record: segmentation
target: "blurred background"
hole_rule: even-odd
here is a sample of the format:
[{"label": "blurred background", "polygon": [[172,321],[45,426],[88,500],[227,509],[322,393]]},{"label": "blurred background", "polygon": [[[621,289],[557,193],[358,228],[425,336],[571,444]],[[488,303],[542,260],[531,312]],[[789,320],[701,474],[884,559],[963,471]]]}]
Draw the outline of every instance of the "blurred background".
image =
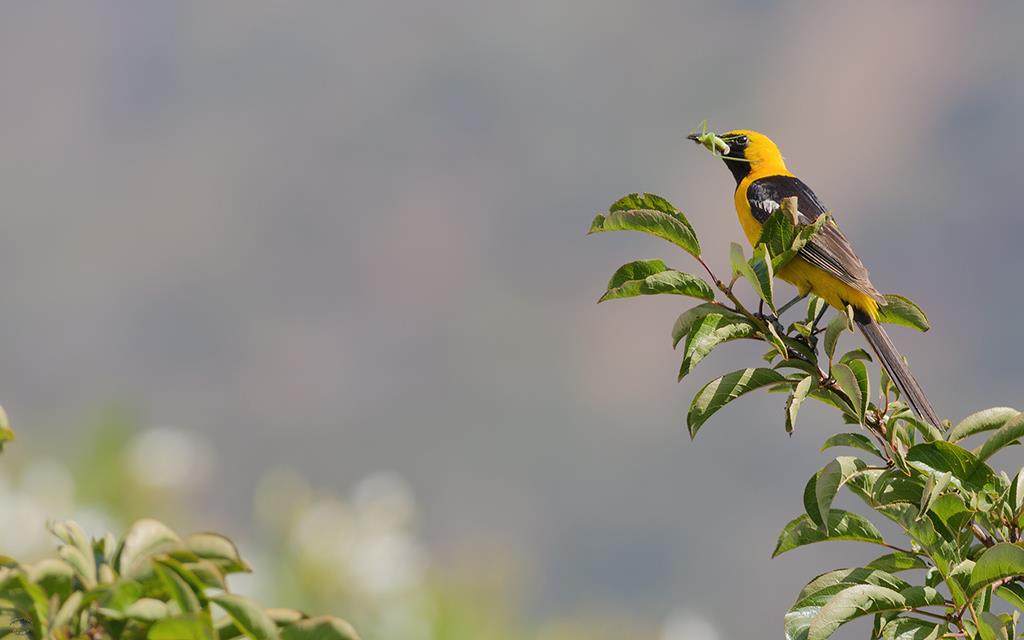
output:
[{"label": "blurred background", "polygon": [[734,182],[724,167],[683,139],[705,117],[714,129],[755,128],[773,135],[796,170],[832,208],[882,290],[910,295],[930,313],[933,331],[892,330],[940,412],[955,419],[988,405],[1020,403],[1021,232],[1018,153],[1022,147],[1021,4],[931,3],[674,2],[397,0],[380,2],[21,3],[6,5],[0,28],[0,268],[3,297],[0,396],[19,434],[0,465],[1,548],[23,558],[53,551],[42,524],[46,517],[77,518],[96,536],[144,514],[162,517],[179,530],[217,529],[239,540],[257,571],[239,587],[270,601],[349,617],[368,640],[485,638],[711,640],[781,636],[782,613],[812,574],[878,554],[856,545],[803,549],[770,561],[777,532],[800,511],[803,482],[828,459],[816,447],[840,425],[836,416],[807,406],[793,437],[785,437],[780,397],[755,395],[727,408],[690,444],[683,422],[689,400],[703,381],[758,358],[743,344],[723,348],[680,385],[668,330],[688,301],[652,299],[594,305],[613,269],[632,259],[659,257],[686,271],[689,257],[639,233],[584,236],[593,215],[626,192],[645,190],[665,195],[688,213],[714,265],[725,267],[728,242],[742,238],[730,202]]}]

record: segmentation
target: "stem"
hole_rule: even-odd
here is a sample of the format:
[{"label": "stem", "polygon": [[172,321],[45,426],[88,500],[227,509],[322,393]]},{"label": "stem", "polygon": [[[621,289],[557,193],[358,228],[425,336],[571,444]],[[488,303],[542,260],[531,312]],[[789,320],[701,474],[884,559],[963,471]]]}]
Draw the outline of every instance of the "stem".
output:
[{"label": "stem", "polygon": [[723,284],[713,272],[707,264],[700,255],[694,256],[698,262],[702,265],[709,275],[714,283],[720,288],[722,288]]},{"label": "stem", "polygon": [[919,609],[914,608],[910,610],[917,614],[930,617],[947,622],[952,622],[949,616],[937,614]]},{"label": "stem", "polygon": [[733,285],[736,281],[735,277],[728,285],[716,276],[701,256],[694,256],[708,274],[716,286],[735,306],[735,310],[743,315],[753,324],[757,327],[762,335],[766,337],[770,335],[770,330],[765,322],[747,309],[733,292]]},{"label": "stem", "polygon": [[991,547],[995,545],[995,540],[990,536],[976,523],[972,521],[971,530],[975,537],[987,547]]},{"label": "stem", "polygon": [[970,612],[975,625],[975,629],[980,629],[981,625],[977,614],[970,599],[968,599],[966,604]]},{"label": "stem", "polygon": [[909,555],[918,556],[923,555],[907,549],[885,543],[877,543],[881,546],[900,552],[905,553]]}]

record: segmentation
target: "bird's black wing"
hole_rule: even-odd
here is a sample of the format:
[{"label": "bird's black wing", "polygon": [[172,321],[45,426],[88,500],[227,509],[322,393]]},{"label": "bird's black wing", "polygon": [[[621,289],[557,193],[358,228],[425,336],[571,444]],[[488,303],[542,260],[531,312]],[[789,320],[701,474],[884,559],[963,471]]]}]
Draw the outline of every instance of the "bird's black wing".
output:
[{"label": "bird's black wing", "polygon": [[[822,227],[799,252],[799,256],[811,264],[834,276],[843,282],[884,304],[884,297],[871,285],[868,272],[837,225],[833,222]],[[808,224],[828,211],[809,187],[799,179],[791,176],[770,176],[753,181],[747,189],[747,198],[754,218],[763,223],[775,209],[779,208],[783,199],[796,196],[798,203],[798,221],[802,224]]]}]

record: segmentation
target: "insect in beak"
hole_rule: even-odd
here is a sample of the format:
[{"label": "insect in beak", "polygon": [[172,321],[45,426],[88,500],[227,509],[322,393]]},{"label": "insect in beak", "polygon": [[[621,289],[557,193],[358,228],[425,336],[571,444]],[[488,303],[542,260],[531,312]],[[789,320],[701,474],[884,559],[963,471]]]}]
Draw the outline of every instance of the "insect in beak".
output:
[{"label": "insect in beak", "polygon": [[729,146],[723,139],[713,132],[707,131],[707,122],[706,120],[701,123],[699,132],[694,132],[688,135],[687,139],[691,140],[703,146],[714,155],[719,156],[728,154],[730,150]]}]

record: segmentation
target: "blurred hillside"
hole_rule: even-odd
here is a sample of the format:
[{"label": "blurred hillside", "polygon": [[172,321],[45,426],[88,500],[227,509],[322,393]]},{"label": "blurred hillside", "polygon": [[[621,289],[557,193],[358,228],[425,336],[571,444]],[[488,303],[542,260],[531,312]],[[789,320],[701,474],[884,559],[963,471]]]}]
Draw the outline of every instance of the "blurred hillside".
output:
[{"label": "blurred hillside", "polygon": [[[728,242],[738,238],[728,172],[683,139],[705,117],[717,128],[756,127],[777,139],[791,165],[833,209],[881,289],[909,294],[931,314],[932,332],[895,334],[940,412],[956,418],[982,407],[1017,402],[1024,343],[1013,336],[1024,305],[1016,275],[1024,267],[1015,156],[1024,142],[1019,5],[859,3],[479,2],[384,3],[23,3],[6,7],[0,27],[0,257],[5,318],[0,339],[0,397],[20,432],[4,460],[65,458],[107,404],[132,407],[142,423],[200,436],[213,453],[194,490],[204,513],[178,512],[179,527],[219,528],[239,538],[258,538],[255,490],[272,470],[297,470],[310,487],[343,497],[379,471],[402,477],[418,508],[417,534],[437,574],[494,579],[528,629],[597,612],[630,620],[648,633],[704,639],[755,637],[763,618],[778,619],[807,576],[827,566],[815,548],[770,562],[775,533],[800,509],[797,493],[822,460],[815,447],[834,425],[807,409],[793,438],[784,437],[777,398],[752,398],[729,408],[690,445],[682,416],[701,379],[738,363],[742,346],[702,364],[704,373],[678,386],[668,334],[679,302],[593,305],[613,269],[630,258],[663,257],[688,270],[686,258],[642,237],[584,237],[591,215],[625,192],[661,192],[685,209],[713,258],[724,265]],[[89,470],[70,470],[56,482],[67,508],[114,497],[83,484]],[[736,485],[717,466],[727,448],[744,461]],[[721,533],[741,525],[764,543],[753,549]],[[977,373],[968,380],[944,375],[955,362]],[[762,591],[781,572],[792,588]]]}]

